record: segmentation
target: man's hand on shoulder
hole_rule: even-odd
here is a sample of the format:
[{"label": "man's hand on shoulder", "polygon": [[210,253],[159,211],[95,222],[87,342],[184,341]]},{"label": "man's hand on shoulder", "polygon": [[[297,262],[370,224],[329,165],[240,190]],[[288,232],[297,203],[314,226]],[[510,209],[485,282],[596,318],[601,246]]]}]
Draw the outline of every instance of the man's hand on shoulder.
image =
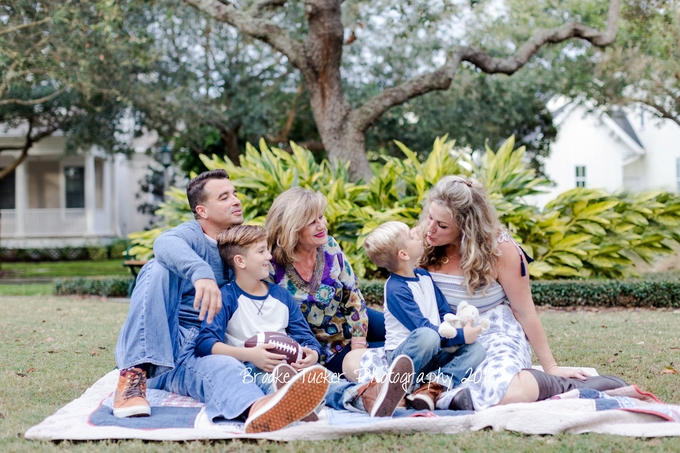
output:
[{"label": "man's hand on shoulder", "polygon": [[194,309],[200,309],[199,320],[204,321],[207,312],[207,323],[212,323],[214,316],[218,313],[222,306],[221,292],[215,280],[206,278],[199,279],[194,282],[195,294]]}]

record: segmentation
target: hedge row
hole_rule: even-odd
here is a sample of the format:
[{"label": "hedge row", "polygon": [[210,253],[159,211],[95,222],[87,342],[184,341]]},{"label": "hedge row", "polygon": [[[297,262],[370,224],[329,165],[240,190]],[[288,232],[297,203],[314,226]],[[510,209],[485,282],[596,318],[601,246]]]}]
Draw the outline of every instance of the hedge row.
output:
[{"label": "hedge row", "polygon": [[75,278],[69,278],[55,279],[54,282],[55,287],[54,292],[55,295],[88,295],[110,297],[127,297],[129,288],[132,281],[132,277],[106,277],[102,278],[96,277],[79,277]]},{"label": "hedge row", "polygon": [[[680,308],[680,279],[653,279],[603,280],[589,280],[535,281],[531,283],[533,297],[536,305],[547,305],[555,307],[623,307]],[[381,306],[383,302],[383,288],[384,282],[375,280],[366,282],[361,285],[361,290],[368,304]]]},{"label": "hedge row", "polygon": [[[630,279],[632,280],[562,281],[536,281],[531,283],[535,305],[549,305],[555,307],[627,307],[680,308],[680,279]],[[111,297],[126,297],[132,277],[109,277],[107,278],[67,278],[55,280],[55,295],[93,295]],[[361,283],[361,290],[368,305],[382,305],[384,281],[374,280]]]},{"label": "hedge row", "polygon": [[76,247],[57,247],[20,249],[0,248],[0,259],[3,262],[25,262],[58,261],[91,260],[97,261],[111,259],[123,259],[126,250],[130,245],[130,241],[126,239],[118,239],[108,246],[101,246],[91,245]]}]

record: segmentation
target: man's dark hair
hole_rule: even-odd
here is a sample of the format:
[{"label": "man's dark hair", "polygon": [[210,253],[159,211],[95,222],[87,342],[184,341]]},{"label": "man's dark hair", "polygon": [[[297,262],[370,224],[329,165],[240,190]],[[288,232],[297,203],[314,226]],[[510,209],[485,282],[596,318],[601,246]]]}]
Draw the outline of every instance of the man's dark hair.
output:
[{"label": "man's dark hair", "polygon": [[206,201],[206,193],[204,189],[205,185],[209,180],[216,179],[230,179],[226,171],[222,169],[218,169],[216,170],[206,171],[193,178],[188,184],[186,188],[187,196],[190,207],[196,219],[200,219],[196,211],[196,207]]}]

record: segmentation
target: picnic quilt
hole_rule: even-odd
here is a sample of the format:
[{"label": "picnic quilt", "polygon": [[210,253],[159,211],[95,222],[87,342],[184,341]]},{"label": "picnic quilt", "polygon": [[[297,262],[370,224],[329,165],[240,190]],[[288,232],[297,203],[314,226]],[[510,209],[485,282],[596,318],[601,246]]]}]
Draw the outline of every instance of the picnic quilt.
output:
[{"label": "picnic quilt", "polygon": [[25,433],[26,439],[45,440],[90,440],[113,439],[182,440],[246,438],[261,438],[281,441],[330,439],[354,434],[382,432],[405,433],[420,432],[453,434],[468,430],[507,430],[531,434],[546,434],[595,432],[637,437],[680,436],[680,406],[664,404],[653,395],[631,386],[606,392],[585,389],[572,391],[545,401],[493,407],[479,412],[427,411],[398,410],[393,418],[372,418],[367,415],[324,408],[319,415],[321,420],[311,423],[298,423],[276,432],[256,434],[244,434],[242,422],[213,423],[206,417],[202,404],[190,398],[159,390],[149,390],[147,397],[152,407],[152,416],[120,420],[112,415],[112,394],[118,379],[118,371],[114,370],[103,377],[82,395]]}]

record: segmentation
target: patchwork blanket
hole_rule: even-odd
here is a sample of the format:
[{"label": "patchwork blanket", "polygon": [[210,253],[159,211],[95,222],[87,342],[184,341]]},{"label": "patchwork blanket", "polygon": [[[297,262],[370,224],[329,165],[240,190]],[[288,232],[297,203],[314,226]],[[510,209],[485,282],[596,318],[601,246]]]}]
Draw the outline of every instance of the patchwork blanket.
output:
[{"label": "patchwork blanket", "polygon": [[530,434],[582,433],[593,432],[639,437],[680,436],[680,406],[664,404],[653,395],[631,386],[604,393],[591,390],[575,390],[546,401],[499,406],[478,412],[426,411],[401,410],[389,419],[371,418],[367,415],[323,408],[318,422],[297,424],[276,432],[259,434],[245,434],[241,423],[213,423],[207,419],[202,404],[190,398],[158,390],[150,390],[147,395],[153,410],[150,417],[119,419],[112,415],[112,391],[117,383],[118,373],[115,369],[98,381],[80,397],[65,406],[25,433],[27,439],[54,440],[144,439],[149,440],[182,440],[248,438],[262,438],[280,441],[305,440],[320,440],[370,432],[410,433],[415,431],[453,434],[468,430],[494,429],[515,431]]}]

